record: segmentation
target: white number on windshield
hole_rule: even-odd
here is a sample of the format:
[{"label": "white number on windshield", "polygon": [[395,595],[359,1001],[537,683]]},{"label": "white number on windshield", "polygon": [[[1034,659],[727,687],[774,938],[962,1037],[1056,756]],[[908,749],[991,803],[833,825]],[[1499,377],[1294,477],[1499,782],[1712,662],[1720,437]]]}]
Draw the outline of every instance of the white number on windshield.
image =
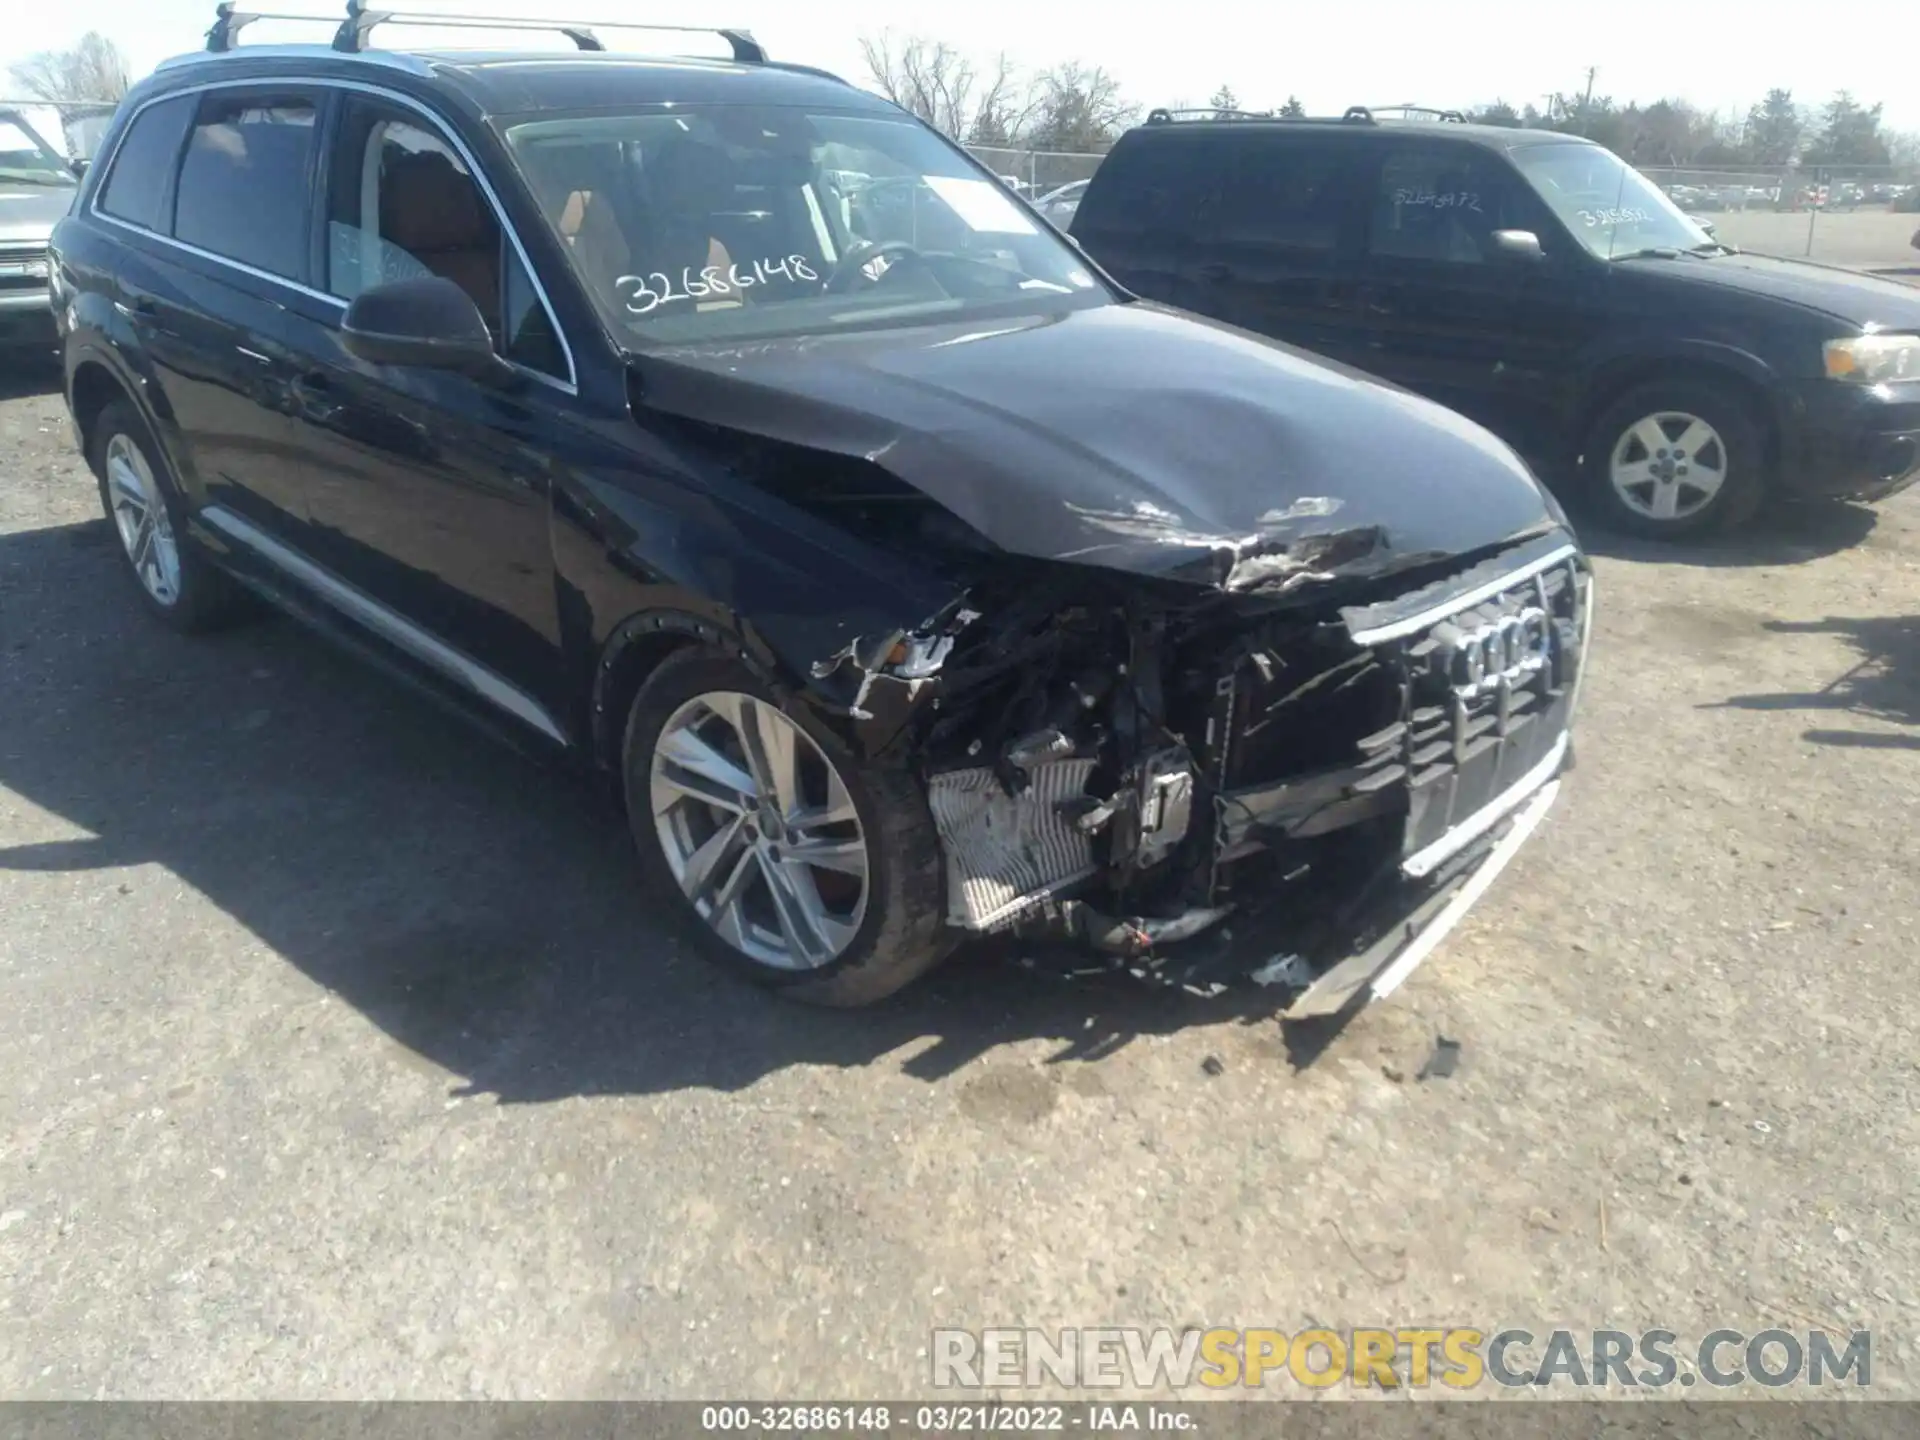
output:
[{"label": "white number on windshield", "polygon": [[671,300],[725,298],[768,283],[777,275],[791,282],[817,282],[821,277],[803,255],[788,256],[733,263],[726,267],[683,268],[677,278],[660,271],[641,275],[621,275],[612,283],[626,310],[635,315],[645,315]]}]

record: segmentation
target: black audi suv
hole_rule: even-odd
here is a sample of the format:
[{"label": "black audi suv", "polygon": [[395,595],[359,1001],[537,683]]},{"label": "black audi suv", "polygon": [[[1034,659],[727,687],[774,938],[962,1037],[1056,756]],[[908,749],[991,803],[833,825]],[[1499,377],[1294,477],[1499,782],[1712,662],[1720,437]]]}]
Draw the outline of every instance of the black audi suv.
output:
[{"label": "black audi suv", "polygon": [[1560,511],[1504,443],[1451,411],[1295,349],[1133,298],[965,153],[888,103],[724,31],[733,59],[635,59],[577,31],[580,53],[424,54],[372,50],[363,13],[328,46],[232,47],[231,26],[135,89],[52,246],[71,417],[146,610],[183,630],[225,622],[261,595],[487,722],[615,777],[649,883],[724,964],[802,999],[856,1005],[900,988],[968,937],[997,934],[1037,956],[1195,985],[1263,981],[1294,1014],[1326,1013],[1392,990],[1475,900],[1540,819],[1568,762],[1591,592],[1586,562]]}]

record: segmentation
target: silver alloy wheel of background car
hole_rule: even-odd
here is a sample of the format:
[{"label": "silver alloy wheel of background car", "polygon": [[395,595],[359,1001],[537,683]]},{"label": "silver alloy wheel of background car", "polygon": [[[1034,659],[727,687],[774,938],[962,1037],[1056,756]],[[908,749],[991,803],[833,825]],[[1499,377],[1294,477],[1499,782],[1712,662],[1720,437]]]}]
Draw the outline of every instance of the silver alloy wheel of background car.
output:
[{"label": "silver alloy wheel of background car", "polygon": [[1650,414],[1626,429],[1616,442],[1609,460],[1609,479],[1621,502],[1637,513],[1659,521],[1687,520],[1711,504],[1726,480],[1728,460],[1725,443],[1713,426],[1697,416],[1677,411]]},{"label": "silver alloy wheel of background car", "polygon": [[179,600],[181,583],[180,556],[167,508],[146,457],[132,438],[122,432],[111,437],[106,452],[106,468],[113,515],[125,551],[140,583],[157,604],[170,608]]},{"label": "silver alloy wheel of background car", "polygon": [[811,971],[832,963],[854,941],[866,913],[871,865],[865,832],[846,784],[819,745],[773,703],[739,692],[714,690],[689,700],[673,711],[656,740],[650,774],[651,802],[662,851],[673,876],[701,918],[734,949],[757,962],[779,970]]}]

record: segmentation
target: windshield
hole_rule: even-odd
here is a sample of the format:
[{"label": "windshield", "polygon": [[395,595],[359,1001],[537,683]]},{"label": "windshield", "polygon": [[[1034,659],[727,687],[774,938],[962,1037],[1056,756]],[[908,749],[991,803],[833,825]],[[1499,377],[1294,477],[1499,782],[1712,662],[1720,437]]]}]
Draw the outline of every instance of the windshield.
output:
[{"label": "windshield", "polygon": [[77,182],[71,167],[63,158],[42,142],[34,131],[13,115],[0,115],[0,183],[22,183],[70,186]]},{"label": "windshield", "polygon": [[1038,314],[1105,303],[1108,298],[1076,251],[1014,201],[1005,187],[921,125],[910,120],[772,106],[664,106],[641,113],[541,119],[507,126],[504,134],[549,223],[561,237],[580,276],[617,333],[659,343],[813,333],[837,328],[989,314]]},{"label": "windshield", "polygon": [[1705,230],[1676,207],[1651,181],[1602,146],[1581,143],[1516,145],[1510,157],[1534,189],[1585,247],[1604,260],[1652,250],[1686,251],[1714,244]]}]

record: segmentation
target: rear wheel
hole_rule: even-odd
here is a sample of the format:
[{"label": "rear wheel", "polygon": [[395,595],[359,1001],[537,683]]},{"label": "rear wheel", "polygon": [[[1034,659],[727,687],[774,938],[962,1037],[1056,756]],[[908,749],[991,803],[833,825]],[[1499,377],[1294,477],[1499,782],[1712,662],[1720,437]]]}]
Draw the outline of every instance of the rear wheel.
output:
[{"label": "rear wheel", "polygon": [[1640,385],[1618,399],[1596,422],[1585,449],[1585,465],[1594,497],[1614,527],[1653,538],[1676,538],[1735,527],[1753,516],[1766,490],[1766,452],[1762,430],[1744,397],[1715,382],[1678,379]]},{"label": "rear wheel", "polygon": [[234,583],[187,540],[184,509],[176,486],[142,418],[129,402],[118,400],[106,405],[94,423],[88,459],[99,481],[103,505],[120,541],[122,556],[148,610],[173,628],[189,632],[214,628],[234,617],[240,599]]},{"label": "rear wheel", "polygon": [[869,1003],[892,993],[937,963],[948,949],[942,909],[942,863],[926,802],[911,775],[864,765],[809,718],[785,707],[740,659],[695,648],[671,657],[647,680],[633,706],[624,749],[625,792],[630,824],[651,886],[678,908],[708,956],[759,984],[814,1003],[848,1006]]}]

